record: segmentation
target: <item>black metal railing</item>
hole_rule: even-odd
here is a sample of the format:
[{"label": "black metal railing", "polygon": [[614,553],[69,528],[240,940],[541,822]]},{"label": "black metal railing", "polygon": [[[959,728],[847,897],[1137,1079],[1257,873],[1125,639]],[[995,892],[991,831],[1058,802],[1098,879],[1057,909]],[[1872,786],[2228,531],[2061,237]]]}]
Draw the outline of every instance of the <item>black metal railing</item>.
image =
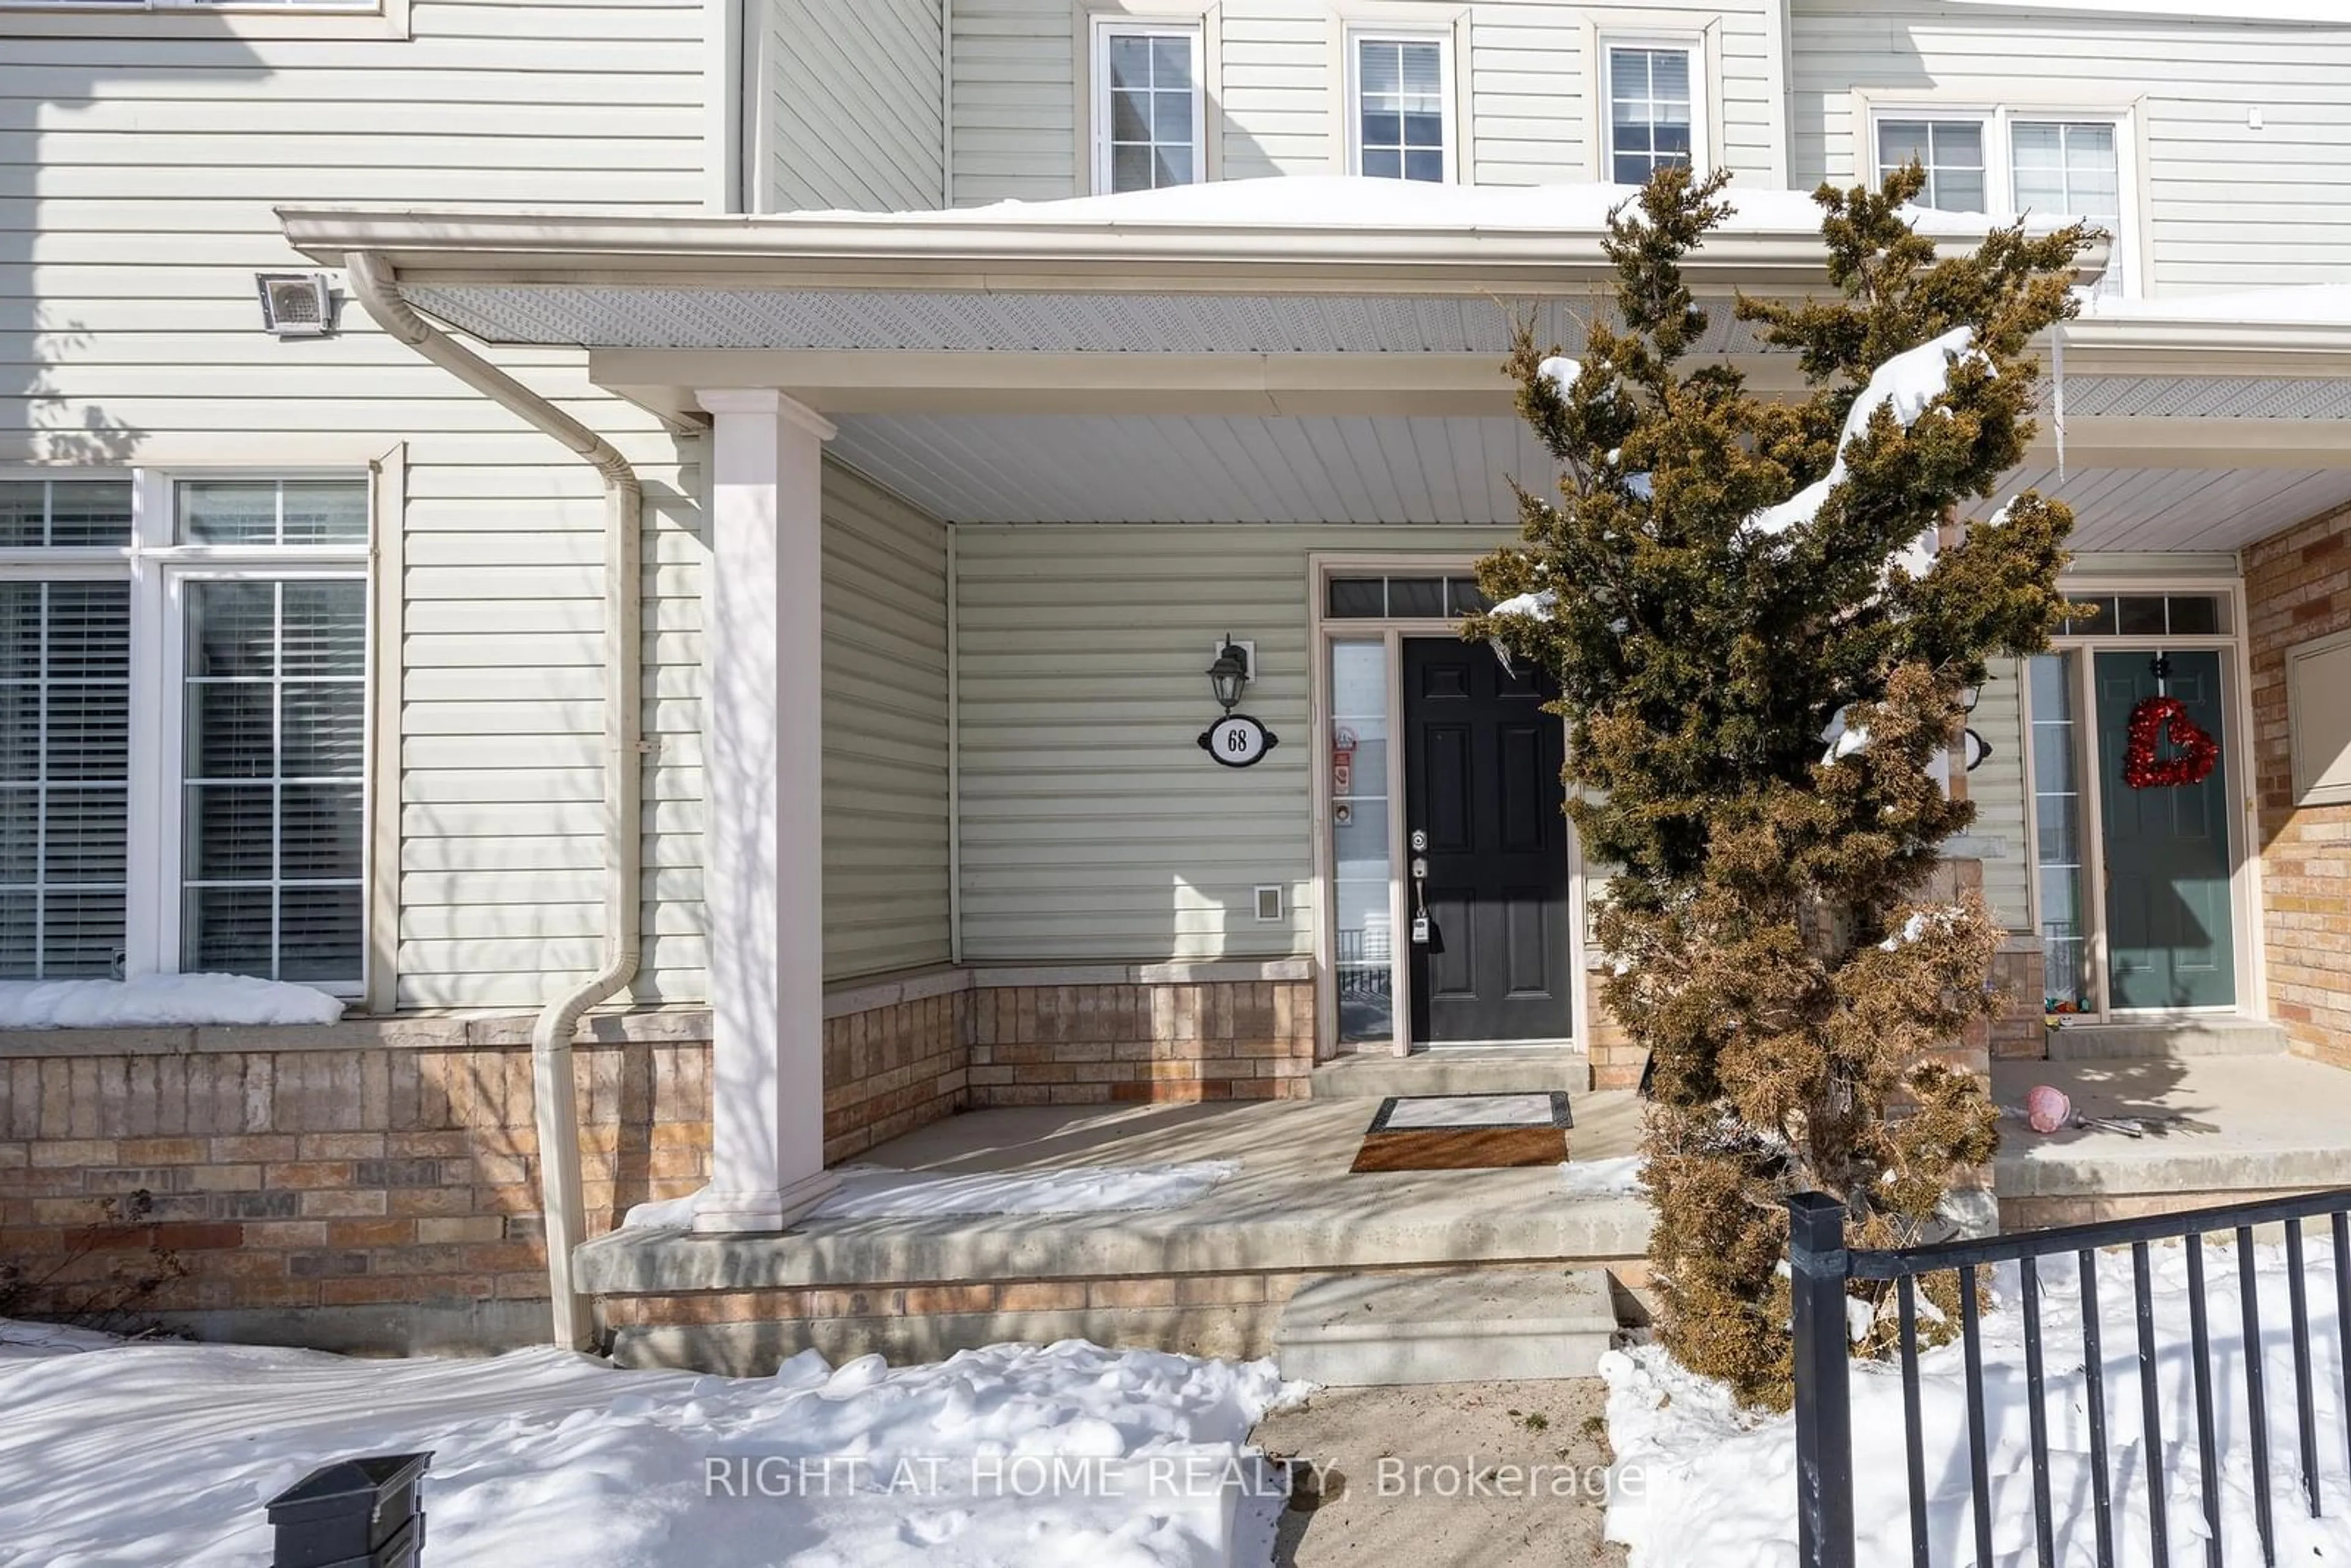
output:
[{"label": "black metal railing", "polygon": [[1920,1403],[1918,1283],[1928,1275],[1954,1274],[1959,1309],[1973,1563],[1995,1561],[1980,1303],[1982,1271],[2000,1264],[2017,1264],[2023,1332],[2035,1562],[2046,1568],[2056,1563],[2042,1319],[2043,1260],[2073,1256],[2079,1276],[2091,1521],[2100,1568],[2115,1563],[2116,1492],[2108,1449],[2105,1378],[2097,1280],[2099,1254],[2126,1246],[2130,1250],[2150,1562],[2169,1568],[2171,1560],[2150,1244],[2176,1240],[2184,1243],[2205,1568],[2238,1568],[2251,1562],[2246,1541],[2224,1541],[2219,1485],[2222,1443],[2216,1419],[2203,1237],[2234,1233],[2254,1521],[2262,1563],[2276,1563],[2269,1422],[2257,1271],[2253,1266],[2256,1227],[2283,1228],[2301,1494],[2312,1518],[2321,1517],[2317,1424],[2304,1258],[2304,1225],[2331,1220],[2336,1355],[2346,1457],[2351,1450],[2351,1188],[2136,1218],[1882,1251],[1846,1249],[1844,1208],[1823,1194],[1802,1194],[1789,1200],[1800,1549],[1802,1568],[1857,1568],[1847,1304],[1852,1280],[1895,1284],[1912,1568],[1934,1568]]}]

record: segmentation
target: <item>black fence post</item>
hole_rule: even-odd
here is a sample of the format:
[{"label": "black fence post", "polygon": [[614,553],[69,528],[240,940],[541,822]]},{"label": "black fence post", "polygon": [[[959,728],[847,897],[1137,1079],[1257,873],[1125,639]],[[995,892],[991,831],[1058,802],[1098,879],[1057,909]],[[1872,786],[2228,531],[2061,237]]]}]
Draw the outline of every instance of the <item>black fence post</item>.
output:
[{"label": "black fence post", "polygon": [[1788,1198],[1793,1344],[1794,1418],[1798,1465],[1800,1568],[1855,1568],[1853,1460],[1848,1379],[1847,1284],[1849,1260],[1844,1235],[1844,1210],[1832,1197],[1806,1192]]}]

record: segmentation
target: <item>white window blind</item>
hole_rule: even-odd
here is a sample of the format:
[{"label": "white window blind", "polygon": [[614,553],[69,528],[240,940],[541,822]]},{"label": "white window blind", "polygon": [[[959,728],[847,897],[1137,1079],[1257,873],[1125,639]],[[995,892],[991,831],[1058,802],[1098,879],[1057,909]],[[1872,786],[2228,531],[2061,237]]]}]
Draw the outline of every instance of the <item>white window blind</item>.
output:
[{"label": "white window blind", "polygon": [[[131,626],[129,583],[120,577],[75,579],[35,575],[0,580],[0,978],[108,977],[120,963],[126,936]],[[0,480],[0,548],[29,551],[102,548],[128,543],[131,518],[130,486],[120,481]]]},{"label": "white window blind", "polygon": [[1686,48],[1617,47],[1609,50],[1609,72],[1611,178],[1618,184],[1642,184],[1659,167],[1691,163],[1695,155],[1692,54]]},{"label": "white window blind", "polygon": [[1125,192],[1188,184],[1203,178],[1198,32],[1190,30],[1105,28],[1100,33],[1098,67],[1103,85],[1100,110],[1105,144],[1104,190]]},{"label": "white window blind", "polygon": [[365,587],[358,579],[287,579],[271,580],[193,579],[184,583],[184,797],[182,964],[184,970],[225,971],[314,983],[353,982],[361,972],[365,732]]},{"label": "white window blind", "polygon": [[1358,157],[1361,174],[1441,183],[1447,177],[1444,47],[1439,40],[1364,37],[1356,39]]}]

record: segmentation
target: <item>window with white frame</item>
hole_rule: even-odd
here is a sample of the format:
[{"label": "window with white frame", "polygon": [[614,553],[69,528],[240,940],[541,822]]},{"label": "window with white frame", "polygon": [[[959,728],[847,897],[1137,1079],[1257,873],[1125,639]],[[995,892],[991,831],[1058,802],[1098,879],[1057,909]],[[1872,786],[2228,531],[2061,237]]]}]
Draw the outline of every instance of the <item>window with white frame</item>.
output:
[{"label": "window with white frame", "polygon": [[2109,267],[2096,291],[2113,297],[2132,291],[2132,245],[2124,204],[2126,120],[2121,117],[2053,113],[1995,107],[1962,112],[1882,112],[1876,118],[1876,167],[1880,179],[1915,160],[1924,166],[1928,180],[1918,202],[1937,210],[2007,214],[2025,214],[2087,219],[2114,235]]},{"label": "window with white frame", "polygon": [[1350,133],[1355,172],[1371,177],[1442,183],[1452,179],[1454,156],[1450,122],[1450,65],[1445,36],[1357,33],[1349,37],[1352,107]]},{"label": "window with white frame", "polygon": [[1606,48],[1605,83],[1608,176],[1615,183],[1641,184],[1660,167],[1694,164],[1701,158],[1697,87],[1701,76],[1695,45],[1613,44]]},{"label": "window with white frame", "polygon": [[1956,119],[1884,119],[1877,125],[1879,179],[1917,162],[1925,169],[1926,183],[1917,199],[1920,204],[1942,212],[1990,213],[1985,148],[1987,124],[1979,118]]},{"label": "window with white frame", "polygon": [[145,471],[132,476],[0,476],[0,977],[38,978],[165,972],[232,972],[357,994],[363,977],[369,486],[357,476],[168,476]]},{"label": "window with white frame", "polygon": [[1119,193],[1188,184],[1206,178],[1200,29],[1195,26],[1104,21],[1095,29],[1096,189]]}]

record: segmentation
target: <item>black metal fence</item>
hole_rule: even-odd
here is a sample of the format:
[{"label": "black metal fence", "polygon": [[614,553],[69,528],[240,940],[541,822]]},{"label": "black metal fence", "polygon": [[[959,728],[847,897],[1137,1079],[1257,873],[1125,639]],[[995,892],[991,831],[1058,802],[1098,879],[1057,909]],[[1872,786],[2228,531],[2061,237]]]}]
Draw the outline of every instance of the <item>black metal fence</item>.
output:
[{"label": "black metal fence", "polygon": [[1959,1309],[1973,1563],[1994,1562],[1980,1301],[1982,1271],[2005,1262],[2017,1264],[2024,1345],[2035,1561],[2044,1568],[2057,1562],[2052,1497],[2041,1270],[2045,1260],[2072,1257],[2078,1270],[2092,1530],[2100,1568],[2115,1563],[2115,1487],[2109,1448],[2096,1260],[2105,1249],[2130,1249],[2150,1561],[2159,1568],[2172,1564],[2162,1452],[2163,1421],[2149,1247],[2157,1241],[2183,1241],[2189,1285],[2189,1337],[2205,1568],[2243,1568],[2256,1542],[2224,1539],[2219,1485],[2222,1442],[2216,1420],[2203,1237],[2228,1232],[2235,1236],[2254,1518],[2261,1563],[2276,1563],[2269,1422],[2257,1272],[2252,1265],[2257,1227],[2281,1226],[2284,1239],[2300,1489],[2312,1519],[2321,1517],[2318,1432],[2304,1260],[2304,1226],[2331,1220],[2336,1365],[2325,1370],[2340,1386],[2346,1429],[2328,1439],[2351,1450],[2351,1189],[2137,1218],[1890,1250],[1847,1249],[1843,1207],[1820,1193],[1790,1199],[1800,1559],[1802,1568],[1855,1568],[1855,1463],[1849,1380],[1849,1281],[1893,1281],[1896,1291],[1912,1568],[1934,1568],[1920,1408],[1918,1281],[1936,1274],[1954,1274]]}]

